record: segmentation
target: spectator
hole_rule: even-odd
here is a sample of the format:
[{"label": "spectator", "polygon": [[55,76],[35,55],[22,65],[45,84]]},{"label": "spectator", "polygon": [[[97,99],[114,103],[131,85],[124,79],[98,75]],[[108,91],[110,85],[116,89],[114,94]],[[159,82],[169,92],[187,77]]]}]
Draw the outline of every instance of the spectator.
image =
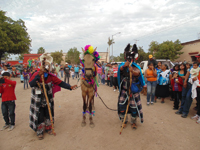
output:
[{"label": "spectator", "polygon": [[153,60],[153,55],[149,55],[148,65],[151,61],[153,64],[154,68],[156,68],[157,64],[157,62],[154,58]]},{"label": "spectator", "polygon": [[[180,64],[175,64],[175,66],[171,69],[171,73],[175,72],[174,71],[178,72],[180,68],[179,65]],[[172,89],[171,92],[171,99],[169,100],[174,101],[175,100],[174,95]]]},{"label": "spectator", "polygon": [[110,87],[113,87],[113,74],[114,76],[113,71],[114,63],[110,65]]},{"label": "spectator", "polygon": [[110,86],[110,71],[108,71],[107,78],[107,85]]},{"label": "spectator", "polygon": [[177,110],[179,109],[179,100],[181,100],[181,95],[182,91],[183,81],[181,77],[179,77],[178,72],[174,71],[173,74],[173,76],[171,80],[171,84],[174,97],[175,101],[174,99],[174,108],[172,109]]},{"label": "spectator", "polygon": [[[189,112],[190,107],[193,100],[191,96],[191,90],[192,86],[191,83],[188,82],[188,78],[190,78],[190,70],[188,70],[186,75],[185,78],[183,85],[185,89],[185,91],[182,91],[182,97],[181,108],[175,113],[178,114],[182,114],[181,117],[186,118],[187,118],[187,116]],[[196,56],[197,58],[198,63],[200,63],[200,54]],[[192,66],[191,68],[193,68]],[[199,66],[200,68],[200,65]]]},{"label": "spectator", "polygon": [[161,70],[162,71],[158,72],[158,83],[156,87],[155,98],[156,101],[157,97],[161,97],[162,99],[161,103],[164,103],[164,99],[169,96],[169,82],[170,74],[171,74],[169,69],[168,71],[168,66],[165,64],[163,64],[161,68]]},{"label": "spectator", "polygon": [[59,70],[60,72],[60,65],[59,67],[57,63],[56,62],[55,68],[56,74],[57,72],[57,76],[60,80]]},{"label": "spectator", "polygon": [[178,73],[179,69],[179,64],[175,64],[175,66],[171,69],[171,73],[174,73],[172,72],[177,71]]},{"label": "spectator", "polygon": [[102,71],[101,64],[99,64],[97,72],[98,78],[98,82],[100,85]]},{"label": "spectator", "polygon": [[79,79],[79,68],[76,64],[74,68],[75,74],[76,80],[78,76]]},{"label": "spectator", "polygon": [[156,70],[159,71],[157,70],[161,70],[162,62],[160,60],[157,64]]},{"label": "spectator", "polygon": [[70,70],[69,66],[68,68],[68,63],[66,63],[64,69],[65,76],[64,77],[64,82],[66,82],[66,79],[68,84],[69,84]]},{"label": "spectator", "polygon": [[145,72],[145,76],[147,79],[147,105],[149,105],[150,101],[150,95],[151,97],[151,104],[155,103],[154,102],[155,95],[155,91],[157,83],[157,72],[155,68],[154,67],[152,62],[151,62],[148,64],[148,68]]},{"label": "spectator", "polygon": [[63,78],[63,71],[64,73],[63,65],[60,65],[60,68],[61,78]]},{"label": "spectator", "polygon": [[105,82],[105,75],[102,71],[101,79],[103,79],[101,81],[104,86]]},{"label": "spectator", "polygon": [[1,75],[5,72],[9,72],[10,74],[10,71],[8,70],[6,65],[3,66],[3,71],[1,71]]},{"label": "spectator", "polygon": [[28,90],[28,78],[29,74],[25,68],[23,73],[24,81],[24,89],[25,91],[25,87],[26,85]]},{"label": "spectator", "polygon": [[[200,102],[200,86],[197,86],[196,91],[197,89],[197,95],[196,99],[198,104],[197,109],[197,114],[192,117],[191,119],[195,119],[198,121],[196,123],[200,124],[200,104],[199,106]],[[200,85],[200,71],[198,77],[193,79],[195,82],[198,78],[199,82]]]},{"label": "spectator", "polygon": [[113,69],[113,74],[114,72],[113,77],[114,92],[115,91],[116,91],[118,86],[117,75],[118,69],[118,65],[119,64],[115,63]]},{"label": "spectator", "polygon": [[187,72],[191,67],[190,62],[189,64],[187,61],[186,66]]},{"label": "spectator", "polygon": [[5,123],[5,124],[1,130],[5,130],[5,129],[9,128],[9,131],[13,130],[15,126],[15,102],[16,98],[15,93],[16,81],[14,81],[10,80],[11,76],[9,72],[5,72],[1,75],[5,78],[2,79],[4,83],[0,83],[0,92],[2,95],[2,101],[1,105],[2,113]]},{"label": "spectator", "polygon": [[72,78],[73,80],[75,75],[74,74],[74,69],[73,67],[70,71]]},{"label": "spectator", "polygon": [[197,78],[194,82],[193,79],[199,76],[200,68],[198,67],[198,63],[196,62],[193,63],[193,68],[191,68],[190,73],[191,77],[190,77],[189,81],[192,85],[192,98],[195,99],[197,95],[196,90],[197,86],[200,86],[199,83],[198,79]]},{"label": "spectator", "polygon": [[68,64],[68,66],[70,69],[71,71],[72,65],[70,64]]}]

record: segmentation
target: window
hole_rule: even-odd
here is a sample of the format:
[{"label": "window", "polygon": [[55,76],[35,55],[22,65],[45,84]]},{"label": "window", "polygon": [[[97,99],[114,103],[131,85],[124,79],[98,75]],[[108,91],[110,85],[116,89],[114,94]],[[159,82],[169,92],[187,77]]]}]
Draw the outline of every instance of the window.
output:
[{"label": "window", "polygon": [[192,63],[193,62],[197,60],[195,56],[191,56]]}]

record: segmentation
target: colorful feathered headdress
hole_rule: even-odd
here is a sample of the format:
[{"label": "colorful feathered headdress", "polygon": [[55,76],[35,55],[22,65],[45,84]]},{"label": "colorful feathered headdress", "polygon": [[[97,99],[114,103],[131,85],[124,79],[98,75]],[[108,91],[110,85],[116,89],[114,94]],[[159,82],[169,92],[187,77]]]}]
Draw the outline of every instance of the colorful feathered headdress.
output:
[{"label": "colorful feathered headdress", "polygon": [[94,50],[93,46],[89,45],[86,45],[84,49],[83,48],[84,55],[87,54],[89,54],[93,56],[95,60],[96,63],[100,58],[100,55],[99,54],[96,50],[96,47]]}]

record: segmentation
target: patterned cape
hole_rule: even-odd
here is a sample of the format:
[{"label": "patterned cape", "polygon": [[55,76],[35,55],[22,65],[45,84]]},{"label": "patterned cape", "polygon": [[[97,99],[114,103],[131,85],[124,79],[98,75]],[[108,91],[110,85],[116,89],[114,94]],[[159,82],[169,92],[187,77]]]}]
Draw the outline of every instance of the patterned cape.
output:
[{"label": "patterned cape", "polygon": [[[42,89],[42,94],[36,94],[36,90],[40,89],[39,88],[38,86],[34,86],[36,87],[32,87],[31,94],[31,101],[29,117],[30,121],[29,119],[29,126],[35,131],[37,131],[38,123],[39,110],[42,105],[42,101],[46,101],[46,99],[43,93],[43,88]],[[45,86],[49,101],[50,105],[51,112],[52,114],[53,119],[54,117],[54,103],[52,91],[52,82],[48,82],[50,83],[46,83]],[[40,83],[40,86],[43,87],[42,85],[42,83]]]}]

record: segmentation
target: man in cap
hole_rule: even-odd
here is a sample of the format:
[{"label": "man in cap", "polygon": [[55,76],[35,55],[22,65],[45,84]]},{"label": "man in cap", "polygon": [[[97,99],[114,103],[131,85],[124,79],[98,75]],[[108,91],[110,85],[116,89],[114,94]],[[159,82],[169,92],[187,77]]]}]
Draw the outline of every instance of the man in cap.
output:
[{"label": "man in cap", "polygon": [[65,83],[67,78],[67,83],[69,84],[70,70],[70,69],[67,62],[66,63],[64,69],[65,76],[64,77],[64,81]]},{"label": "man in cap", "polygon": [[157,62],[154,58],[153,60],[153,55],[149,55],[148,65],[150,62],[153,63],[154,68],[157,66]]},{"label": "man in cap", "polygon": [[[50,117],[47,104],[45,95],[44,94],[44,90],[46,90],[47,95],[49,100],[49,105],[53,119],[54,117],[54,102],[53,97],[54,93],[53,89],[55,85],[57,85],[61,87],[66,89],[73,90],[77,88],[77,86],[76,85],[72,86],[62,81],[54,75],[50,73],[51,68],[51,64],[53,61],[53,59],[49,54],[45,53],[39,57],[42,64],[41,68],[39,72],[35,72],[30,79],[29,83],[32,89],[31,91],[31,95],[30,116],[29,126],[36,132],[39,139],[43,139],[43,134],[45,130],[48,134],[52,134],[51,126]],[[43,90],[42,78],[44,78],[45,88]]]}]

